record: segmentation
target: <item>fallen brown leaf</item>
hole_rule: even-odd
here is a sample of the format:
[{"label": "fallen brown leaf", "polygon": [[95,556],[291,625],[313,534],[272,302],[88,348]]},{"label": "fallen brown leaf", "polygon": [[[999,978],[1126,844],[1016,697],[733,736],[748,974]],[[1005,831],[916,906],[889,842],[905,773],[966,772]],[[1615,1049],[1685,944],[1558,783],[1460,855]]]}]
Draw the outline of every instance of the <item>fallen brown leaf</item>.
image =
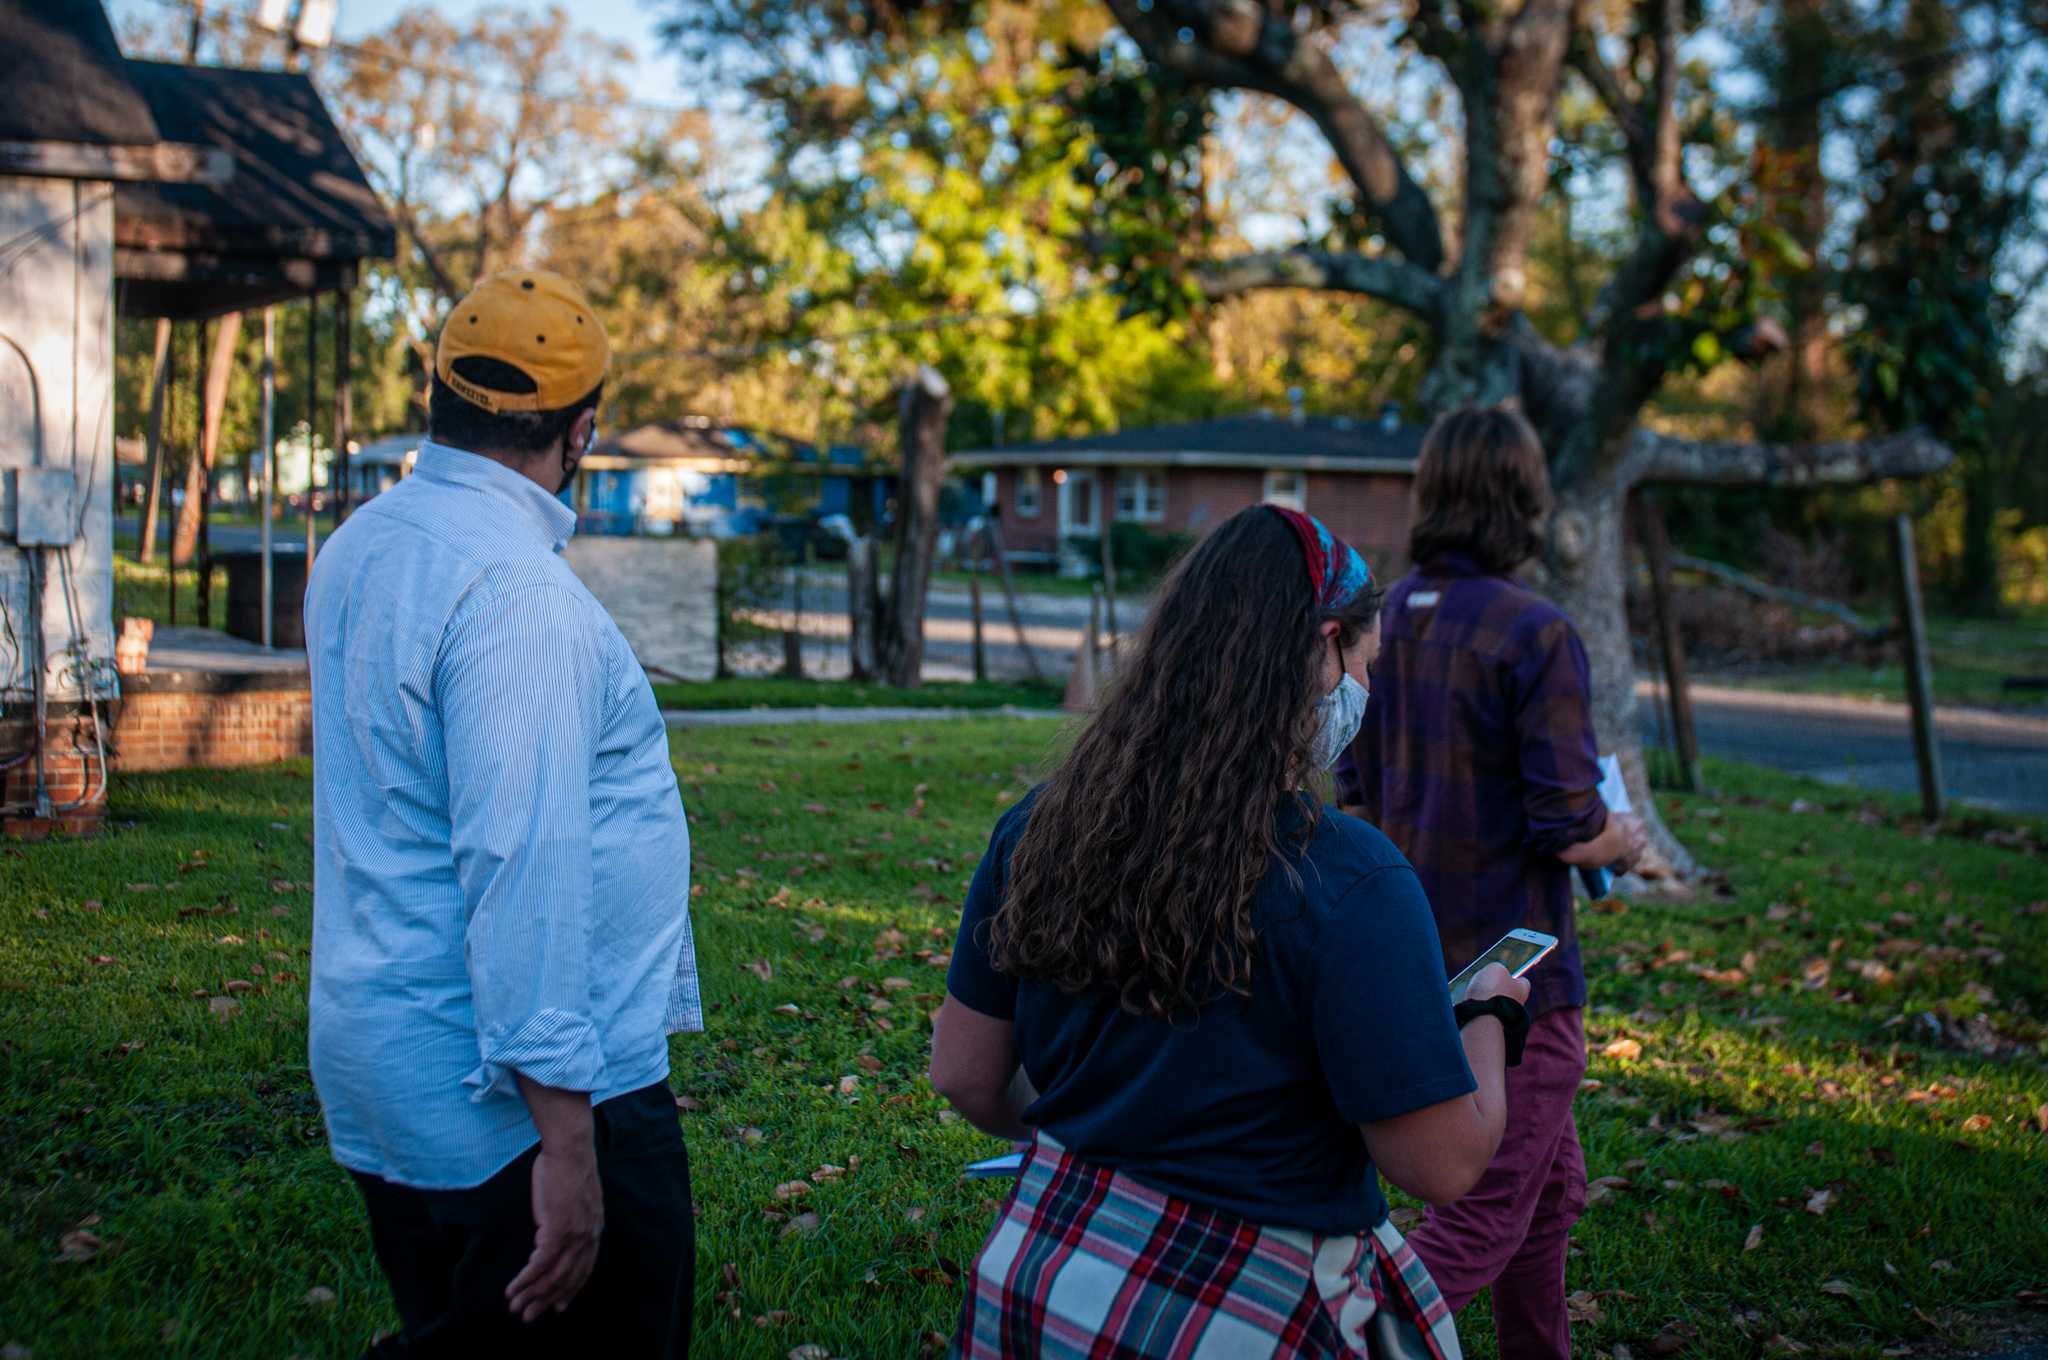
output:
[{"label": "fallen brown leaf", "polygon": [[1977,1113],[1964,1120],[1961,1127],[1968,1132],[1981,1132],[1990,1129],[1993,1123],[1991,1117],[1982,1113]]},{"label": "fallen brown leaf", "polygon": [[1626,1061],[1640,1059],[1644,1046],[1636,1039],[1623,1037],[1615,1039],[1606,1045],[1602,1051],[1604,1056]]},{"label": "fallen brown leaf", "polygon": [[780,1236],[785,1237],[796,1235],[808,1237],[820,1230],[822,1223],[820,1215],[815,1212],[804,1212],[791,1218],[781,1231]]},{"label": "fallen brown leaf", "polygon": [[765,959],[756,959],[748,962],[745,966],[760,980],[765,982],[771,980],[773,973],[771,964]]},{"label": "fallen brown leaf", "polygon": [[1854,1288],[1845,1281],[1838,1279],[1831,1279],[1823,1283],[1820,1287],[1821,1292],[1835,1296],[1852,1297],[1855,1292]]},{"label": "fallen brown leaf", "polygon": [[220,1019],[225,1020],[240,1010],[241,1004],[229,996],[215,996],[209,999],[209,1009],[212,1015]]},{"label": "fallen brown leaf", "polygon": [[679,1110],[691,1113],[700,1112],[706,1108],[703,1102],[691,1096],[678,1094],[674,1099],[675,1107]]},{"label": "fallen brown leaf", "polygon": [[1804,1206],[1806,1212],[1815,1216],[1825,1215],[1831,1204],[1833,1191],[1824,1189],[1812,1193],[1807,1199]]},{"label": "fallen brown leaf", "polygon": [[778,1184],[774,1187],[773,1194],[777,1199],[786,1200],[808,1196],[813,1188],[807,1181],[797,1180]]},{"label": "fallen brown leaf", "polygon": [[333,1306],[337,1301],[337,1296],[334,1290],[325,1286],[314,1286],[307,1291],[303,1300],[308,1307],[325,1308]]},{"label": "fallen brown leaf", "polygon": [[856,1057],[855,1064],[864,1071],[872,1074],[881,1071],[883,1065],[880,1059],[871,1054],[863,1054]]},{"label": "fallen brown leaf", "polygon": [[99,1252],[103,1244],[98,1236],[82,1228],[77,1228],[60,1236],[58,1262],[79,1263],[92,1260]]},{"label": "fallen brown leaf", "polygon": [[1763,1225],[1759,1222],[1750,1229],[1745,1239],[1743,1247],[1744,1252],[1752,1251],[1761,1245],[1764,1237]]}]

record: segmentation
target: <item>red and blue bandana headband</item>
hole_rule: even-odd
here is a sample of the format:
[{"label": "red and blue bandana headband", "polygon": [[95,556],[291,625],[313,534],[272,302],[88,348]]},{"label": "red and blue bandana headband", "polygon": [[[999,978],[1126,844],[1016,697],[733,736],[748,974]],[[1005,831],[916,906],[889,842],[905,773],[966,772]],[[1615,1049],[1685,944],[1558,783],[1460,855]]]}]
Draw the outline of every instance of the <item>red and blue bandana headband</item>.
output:
[{"label": "red and blue bandana headband", "polygon": [[1337,610],[1353,601],[1371,586],[1370,571],[1362,557],[1347,543],[1334,537],[1318,519],[1304,513],[1280,506],[1267,506],[1286,521],[1301,542],[1311,586],[1319,609]]}]

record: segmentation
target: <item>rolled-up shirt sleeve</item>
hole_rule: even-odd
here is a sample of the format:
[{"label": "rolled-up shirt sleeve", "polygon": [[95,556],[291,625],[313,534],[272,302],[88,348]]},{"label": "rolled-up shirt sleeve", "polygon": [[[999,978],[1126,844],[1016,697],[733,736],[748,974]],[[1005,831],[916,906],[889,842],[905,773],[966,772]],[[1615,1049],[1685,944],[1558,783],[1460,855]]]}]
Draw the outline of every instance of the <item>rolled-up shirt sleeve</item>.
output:
[{"label": "rolled-up shirt sleeve", "polygon": [[1584,646],[1567,621],[1556,618],[1541,631],[1522,665],[1518,669],[1514,722],[1522,784],[1527,846],[1537,853],[1555,855],[1573,845],[1593,839],[1604,831],[1609,814],[1597,791],[1601,778],[1590,706],[1590,669]]},{"label": "rolled-up shirt sleeve", "polygon": [[548,1087],[593,1092],[606,1085],[605,1061],[591,1010],[592,853],[591,775],[602,723],[605,660],[588,604],[558,585],[537,585],[471,599],[452,620],[435,667],[435,693],[444,728],[453,856],[466,912],[464,947],[480,1049],[480,1065],[464,1079],[474,1101],[517,1091],[517,1073]]}]

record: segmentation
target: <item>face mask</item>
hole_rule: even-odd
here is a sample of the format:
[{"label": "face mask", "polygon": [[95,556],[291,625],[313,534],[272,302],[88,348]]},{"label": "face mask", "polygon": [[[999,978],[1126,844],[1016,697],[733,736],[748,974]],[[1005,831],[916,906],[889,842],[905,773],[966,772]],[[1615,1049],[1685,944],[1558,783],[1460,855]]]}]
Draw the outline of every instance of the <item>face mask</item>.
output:
[{"label": "face mask", "polygon": [[1355,738],[1361,726],[1370,691],[1348,674],[1344,674],[1336,687],[1318,703],[1316,710],[1316,728],[1309,754],[1312,768],[1319,771],[1330,769]]}]

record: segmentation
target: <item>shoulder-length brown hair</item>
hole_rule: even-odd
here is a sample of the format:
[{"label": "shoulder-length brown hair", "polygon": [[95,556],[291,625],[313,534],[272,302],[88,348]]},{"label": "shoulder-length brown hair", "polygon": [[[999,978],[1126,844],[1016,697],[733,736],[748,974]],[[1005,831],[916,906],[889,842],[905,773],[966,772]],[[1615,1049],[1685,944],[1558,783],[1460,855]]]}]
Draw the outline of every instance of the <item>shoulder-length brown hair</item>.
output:
[{"label": "shoulder-length brown hair", "polygon": [[1506,574],[1535,554],[1541,545],[1539,525],[1553,503],[1544,450],[1533,428],[1521,414],[1505,408],[1470,406],[1441,415],[1426,434],[1415,472],[1409,559],[1419,565],[1447,553],[1464,553],[1486,571]]},{"label": "shoulder-length brown hair", "polygon": [[991,959],[1002,972],[1050,981],[1065,991],[1113,990],[1126,1012],[1172,1020],[1184,1018],[1221,993],[1249,994],[1255,938],[1250,917],[1254,894],[1279,847],[1275,811],[1290,788],[1303,803],[1305,834],[1314,827],[1320,804],[1297,790],[1312,740],[1323,662],[1331,647],[1317,628],[1334,616],[1343,648],[1353,647],[1378,614],[1379,594],[1371,589],[1339,611],[1325,612],[1314,601],[1302,549],[1293,529],[1268,507],[1253,507],[1230,518],[1187,554],[1170,575],[1105,699],[1038,796],[1009,862],[1004,895],[991,925]]}]

